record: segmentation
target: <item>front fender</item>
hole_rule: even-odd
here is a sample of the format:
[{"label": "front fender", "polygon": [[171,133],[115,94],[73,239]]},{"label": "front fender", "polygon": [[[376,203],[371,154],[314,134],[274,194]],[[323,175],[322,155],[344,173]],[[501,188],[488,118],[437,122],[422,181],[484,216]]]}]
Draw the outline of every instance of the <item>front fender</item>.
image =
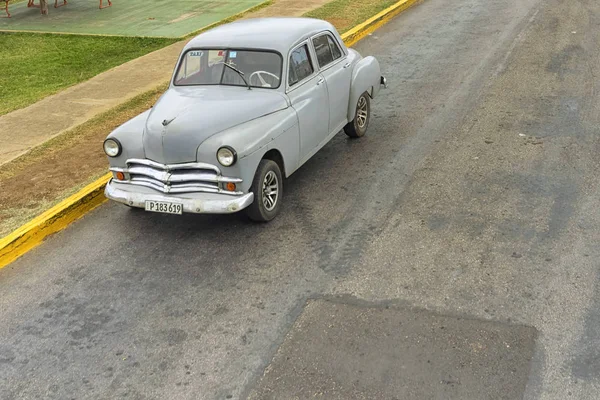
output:
[{"label": "front fender", "polygon": [[[245,192],[249,189],[259,162],[264,154],[276,144],[283,158],[287,171],[288,167],[296,169],[299,156],[299,139],[296,114],[291,107],[286,109],[267,115],[234,127],[212,136],[199,145],[197,152],[197,161],[219,166],[224,176],[241,178],[243,182],[240,189]],[[218,162],[216,154],[221,146],[230,146],[236,151],[238,160],[232,167],[223,167]]]},{"label": "front fender", "polygon": [[122,146],[122,153],[116,157],[108,157],[108,160],[111,167],[126,167],[126,161],[131,158],[145,158],[143,143],[143,137],[146,120],[151,110],[147,110],[147,111],[133,118],[117,128],[106,137],[109,138],[113,138],[119,141]]},{"label": "front fender", "polygon": [[373,98],[378,94],[380,89],[381,75],[380,65],[376,58],[372,56],[368,56],[359,61],[354,67],[352,77],[349,103],[348,108],[348,121],[352,121],[354,118],[356,105],[359,97],[366,91]]}]

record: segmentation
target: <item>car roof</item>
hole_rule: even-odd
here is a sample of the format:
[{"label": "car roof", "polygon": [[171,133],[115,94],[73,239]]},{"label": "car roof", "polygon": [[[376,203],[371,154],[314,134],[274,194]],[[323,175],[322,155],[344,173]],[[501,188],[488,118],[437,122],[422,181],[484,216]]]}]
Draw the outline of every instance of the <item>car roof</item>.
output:
[{"label": "car roof", "polygon": [[192,48],[206,48],[210,47],[223,48],[256,48],[274,50],[286,55],[289,49],[303,39],[322,31],[328,30],[339,36],[333,25],[323,20],[308,18],[254,18],[225,24],[198,35],[187,44],[184,50]]}]

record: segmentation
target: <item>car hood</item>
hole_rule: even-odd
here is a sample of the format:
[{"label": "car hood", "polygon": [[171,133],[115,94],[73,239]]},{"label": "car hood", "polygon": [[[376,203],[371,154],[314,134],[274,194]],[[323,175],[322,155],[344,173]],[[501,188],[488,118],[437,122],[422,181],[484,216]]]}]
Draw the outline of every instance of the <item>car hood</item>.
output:
[{"label": "car hood", "polygon": [[288,107],[288,103],[283,95],[273,90],[263,89],[248,89],[239,87],[217,86],[171,87],[154,106],[147,118],[143,138],[144,151],[147,158],[165,164],[192,162],[196,161],[197,147],[211,136],[232,127]]}]

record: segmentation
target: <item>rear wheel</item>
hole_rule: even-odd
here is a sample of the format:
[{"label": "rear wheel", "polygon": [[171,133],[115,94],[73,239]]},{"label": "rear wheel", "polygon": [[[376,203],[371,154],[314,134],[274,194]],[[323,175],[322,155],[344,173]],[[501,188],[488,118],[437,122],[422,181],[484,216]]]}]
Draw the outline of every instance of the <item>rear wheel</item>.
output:
[{"label": "rear wheel", "polygon": [[246,210],[248,217],[254,221],[259,222],[266,222],[270,221],[276,217],[280,210],[283,192],[283,183],[281,170],[276,162],[264,158],[259,164],[250,190],[254,195],[254,201]]},{"label": "rear wheel", "polygon": [[348,123],[344,128],[345,133],[352,138],[358,138],[362,137],[366,133],[370,119],[370,98],[367,92],[364,92],[358,99],[355,111],[355,115],[353,120]]}]

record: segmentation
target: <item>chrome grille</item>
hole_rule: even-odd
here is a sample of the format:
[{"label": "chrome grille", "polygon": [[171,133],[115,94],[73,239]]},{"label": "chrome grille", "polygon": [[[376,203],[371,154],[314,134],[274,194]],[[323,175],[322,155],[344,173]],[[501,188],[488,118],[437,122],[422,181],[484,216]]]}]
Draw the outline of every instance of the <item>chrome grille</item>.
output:
[{"label": "chrome grille", "polygon": [[127,168],[109,168],[114,172],[123,172],[125,175],[125,180],[116,180],[120,183],[124,183],[148,187],[166,194],[187,193],[199,192],[218,193],[233,195],[239,195],[243,192],[234,192],[221,189],[222,183],[239,183],[243,181],[238,178],[233,178],[223,177],[219,168],[211,164],[201,163],[163,164],[144,159],[129,159],[127,162]]}]

